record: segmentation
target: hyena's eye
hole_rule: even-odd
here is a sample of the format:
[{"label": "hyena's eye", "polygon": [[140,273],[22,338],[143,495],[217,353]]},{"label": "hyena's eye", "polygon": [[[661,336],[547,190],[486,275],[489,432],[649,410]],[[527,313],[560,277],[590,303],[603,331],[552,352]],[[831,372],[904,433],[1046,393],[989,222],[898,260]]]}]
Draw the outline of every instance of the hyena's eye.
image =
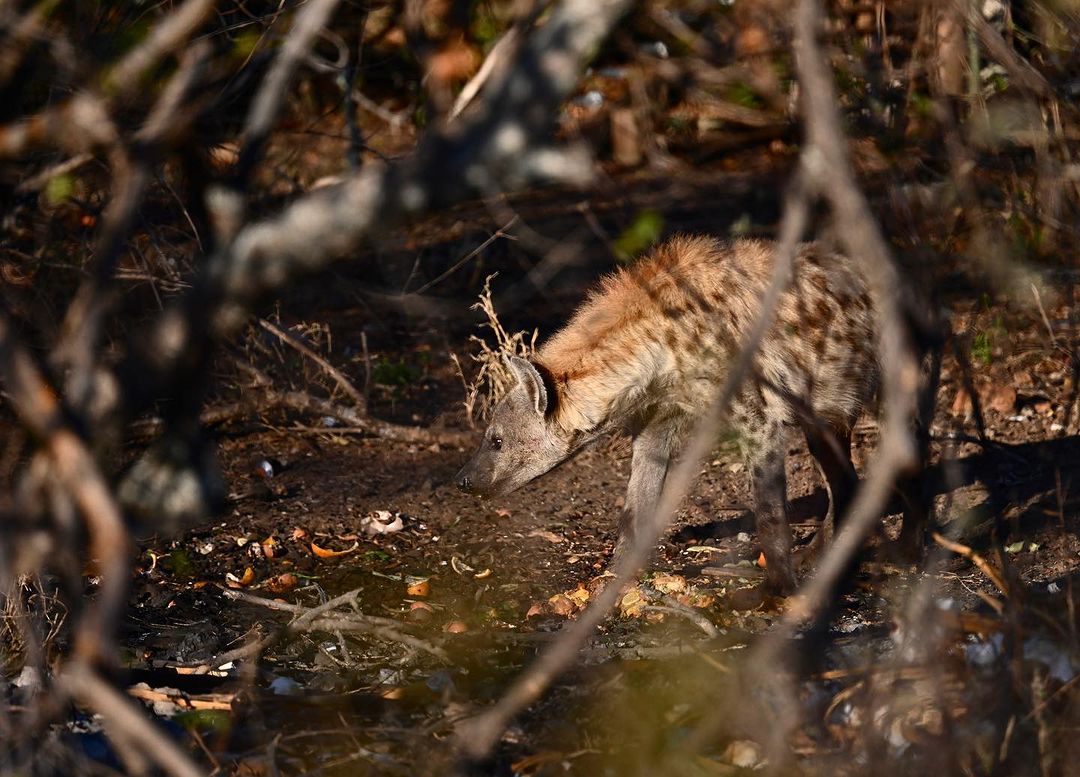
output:
[{"label": "hyena's eye", "polygon": [[489,441],[489,445],[492,450],[499,450],[502,445],[502,438],[498,436],[492,436]]}]

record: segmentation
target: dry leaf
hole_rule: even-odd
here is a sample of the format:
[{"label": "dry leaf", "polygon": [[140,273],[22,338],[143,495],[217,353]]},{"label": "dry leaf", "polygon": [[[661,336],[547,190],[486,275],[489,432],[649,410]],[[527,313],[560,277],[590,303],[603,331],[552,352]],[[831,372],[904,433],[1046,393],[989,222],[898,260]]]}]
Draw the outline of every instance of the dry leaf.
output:
[{"label": "dry leaf", "polygon": [[625,617],[640,617],[643,613],[643,609],[648,603],[641,591],[637,586],[633,586],[623,593],[622,597],[619,602],[620,613]]},{"label": "dry leaf", "polygon": [[239,148],[237,144],[232,142],[225,142],[210,148],[209,153],[211,163],[214,168],[219,172],[230,167],[235,164],[239,157]]},{"label": "dry leaf", "polygon": [[461,38],[455,38],[446,42],[442,48],[429,59],[429,76],[434,80],[444,85],[466,80],[479,68],[480,58],[476,50]]},{"label": "dry leaf", "polygon": [[412,596],[427,597],[430,593],[430,583],[428,578],[407,578],[408,583],[407,588],[407,595]]},{"label": "dry leaf", "polygon": [[340,551],[336,551],[320,547],[313,541],[310,545],[312,551],[315,556],[325,559],[338,557],[346,555],[356,550],[359,546],[359,542],[354,542],[350,548]]},{"label": "dry leaf", "polygon": [[998,385],[990,387],[985,403],[988,407],[998,413],[1003,415],[1011,413],[1015,407],[1017,399],[1017,393],[1016,389],[1008,385]]},{"label": "dry leaf", "polygon": [[661,593],[668,594],[676,594],[685,592],[688,587],[686,579],[682,576],[670,574],[658,574],[649,581],[651,586]]},{"label": "dry leaf", "polygon": [[296,587],[299,583],[299,579],[295,574],[289,573],[284,573],[266,580],[264,586],[271,592],[277,594],[284,593]]},{"label": "dry leaf", "polygon": [[578,609],[583,609],[587,604],[590,598],[590,593],[583,585],[579,584],[578,588],[566,594],[567,598],[576,605]]},{"label": "dry leaf", "polygon": [[431,605],[422,601],[415,601],[410,604],[408,616],[408,620],[415,622],[426,622],[432,618],[435,611]]},{"label": "dry leaf", "polygon": [[540,615],[545,614],[546,610],[545,604],[537,602],[531,605],[525,615],[525,619]]},{"label": "dry leaf", "polygon": [[280,542],[273,536],[271,536],[261,542],[262,551],[266,558],[273,558],[277,555],[281,555],[280,550]]},{"label": "dry leaf", "polygon": [[574,613],[577,609],[572,601],[564,594],[560,593],[549,598],[548,603],[555,614],[564,617],[566,617]]},{"label": "dry leaf", "polygon": [[556,544],[561,543],[566,541],[564,537],[547,530],[539,529],[535,529],[530,531],[528,536],[542,538]]},{"label": "dry leaf", "polygon": [[444,627],[443,631],[447,633],[464,633],[468,631],[468,626],[463,621],[455,620],[447,623]]},{"label": "dry leaf", "polygon": [[256,577],[253,568],[247,567],[244,572],[242,577],[238,577],[230,572],[226,574],[226,582],[229,588],[241,588],[249,586],[255,581]]},{"label": "dry leaf", "polygon": [[697,608],[704,609],[711,607],[715,601],[714,595],[710,593],[692,590],[690,592],[677,595],[676,600],[681,604]]},{"label": "dry leaf", "polygon": [[966,417],[973,412],[973,406],[970,395],[965,388],[961,387],[957,392],[953,402],[950,408],[951,415],[958,417]]}]

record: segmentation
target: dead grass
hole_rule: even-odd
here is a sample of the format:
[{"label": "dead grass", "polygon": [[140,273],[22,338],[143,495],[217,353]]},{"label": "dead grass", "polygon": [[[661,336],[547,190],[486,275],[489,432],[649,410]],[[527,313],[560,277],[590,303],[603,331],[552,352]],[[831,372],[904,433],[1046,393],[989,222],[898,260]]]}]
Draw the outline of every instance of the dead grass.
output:
[{"label": "dead grass", "polygon": [[511,333],[501,324],[491,295],[490,281],[497,275],[493,274],[486,278],[478,300],[470,309],[482,311],[486,319],[479,327],[489,329],[494,336],[494,346],[481,336],[471,335],[468,341],[479,349],[469,357],[479,366],[472,378],[468,378],[462,365],[456,354],[451,355],[462,381],[465,392],[464,407],[466,418],[471,428],[475,428],[477,420],[486,421],[496,403],[513,384],[514,378],[506,363],[506,357],[511,356],[530,358],[535,354],[538,329],[534,329],[531,334],[524,330]]}]

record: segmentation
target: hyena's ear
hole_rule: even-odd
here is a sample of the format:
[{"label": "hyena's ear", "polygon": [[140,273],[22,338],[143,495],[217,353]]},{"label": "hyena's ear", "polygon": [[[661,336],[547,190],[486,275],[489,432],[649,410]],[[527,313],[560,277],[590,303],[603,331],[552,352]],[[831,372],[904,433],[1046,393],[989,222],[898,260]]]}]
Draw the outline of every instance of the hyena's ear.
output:
[{"label": "hyena's ear", "polygon": [[515,376],[519,384],[524,390],[531,403],[539,415],[545,415],[548,409],[549,401],[548,391],[543,377],[538,369],[527,360],[516,356],[504,356],[505,364]]}]

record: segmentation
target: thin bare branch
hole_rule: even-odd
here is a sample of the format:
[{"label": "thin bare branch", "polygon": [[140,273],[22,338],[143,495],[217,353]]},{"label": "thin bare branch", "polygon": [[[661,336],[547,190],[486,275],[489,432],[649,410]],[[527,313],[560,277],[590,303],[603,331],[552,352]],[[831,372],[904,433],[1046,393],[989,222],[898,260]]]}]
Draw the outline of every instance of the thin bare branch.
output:
[{"label": "thin bare branch", "polygon": [[263,80],[246,120],[242,138],[242,144],[236,171],[237,180],[244,185],[261,153],[272,126],[289,91],[291,83],[302,58],[306,55],[318,33],[326,25],[339,0],[309,0],[296,15],[295,22],[269,72]]},{"label": "thin bare branch", "polygon": [[1009,589],[1004,579],[984,558],[970,547],[949,539],[935,531],[932,535],[933,540],[944,548],[958,554],[972,562],[993,584],[1003,594],[1008,597]]},{"label": "thin bare branch", "polygon": [[217,0],[188,0],[180,8],[164,17],[145,39],[110,70],[103,79],[103,85],[107,94],[114,95],[126,94],[139,87],[141,78],[165,57],[181,49],[194,32],[208,17]]},{"label": "thin bare branch", "polygon": [[93,662],[114,660],[116,652],[112,647],[113,632],[123,608],[127,589],[131,543],[118,506],[108,485],[83,441],[69,428],[57,393],[47,382],[29,354],[16,341],[5,316],[0,315],[0,378],[6,386],[14,409],[23,425],[34,434],[49,456],[50,464],[59,482],[78,507],[87,526],[90,539],[89,556],[96,560],[102,572],[102,580],[96,600],[76,628],[76,653],[84,659]]},{"label": "thin bare branch", "polygon": [[359,589],[352,590],[315,607],[308,608],[297,605],[291,605],[229,589],[222,589],[223,596],[276,610],[289,612],[296,616],[292,621],[265,637],[228,653],[218,656],[200,667],[208,671],[230,660],[241,658],[254,658],[288,635],[310,631],[319,631],[363,634],[402,644],[427,653],[443,661],[449,661],[447,654],[439,647],[401,630],[401,624],[391,619],[366,615],[357,611],[346,613],[334,613],[339,607],[352,606],[354,610]]},{"label": "thin bare branch", "polygon": [[992,59],[1000,63],[1019,86],[1042,97],[1056,98],[1053,89],[1040,72],[1024,59],[1003,39],[1001,35],[983,16],[980,5],[964,0],[952,0],[952,4],[958,16],[967,20]]},{"label": "thin bare branch", "polygon": [[4,45],[0,50],[0,86],[6,85],[22,62],[26,52],[35,39],[39,36],[51,11],[58,4],[58,0],[42,0],[25,12],[22,16],[12,27],[10,33],[5,37]]},{"label": "thin bare branch", "polygon": [[[269,406],[285,407],[301,412],[331,417],[357,428],[365,429],[373,436],[400,442],[428,445],[434,443],[453,446],[464,446],[472,444],[474,437],[470,434],[456,431],[406,426],[379,420],[363,414],[355,410],[311,395],[304,392],[267,390],[266,401]],[[326,430],[331,433],[334,429],[330,427]]]}]

